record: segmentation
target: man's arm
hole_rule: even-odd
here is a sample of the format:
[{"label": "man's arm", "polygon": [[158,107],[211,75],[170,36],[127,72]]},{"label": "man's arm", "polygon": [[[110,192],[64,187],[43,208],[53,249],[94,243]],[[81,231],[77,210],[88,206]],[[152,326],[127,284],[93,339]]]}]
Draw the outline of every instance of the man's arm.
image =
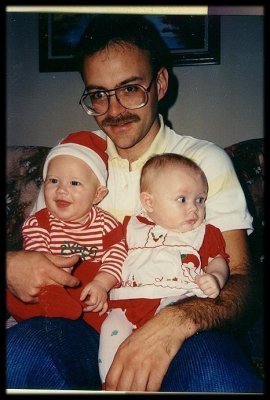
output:
[{"label": "man's arm", "polygon": [[78,260],[77,254],[69,258],[32,251],[20,251],[8,252],[6,256],[6,272],[7,286],[13,294],[23,301],[29,303],[37,302],[37,296],[42,286],[52,284],[56,284],[65,286],[74,287],[79,284],[79,280],[67,272],[62,269],[74,266]]},{"label": "man's arm", "polygon": [[215,299],[204,299],[193,297],[185,300],[177,305],[167,307],[162,310],[142,327],[129,336],[119,347],[106,379],[106,390],[158,391],[164,376],[173,358],[180,348],[185,340],[199,331],[219,327],[239,316],[244,307],[249,290],[249,255],[245,230],[234,230],[223,233],[226,244],[226,252],[230,257],[230,276],[219,297]]}]

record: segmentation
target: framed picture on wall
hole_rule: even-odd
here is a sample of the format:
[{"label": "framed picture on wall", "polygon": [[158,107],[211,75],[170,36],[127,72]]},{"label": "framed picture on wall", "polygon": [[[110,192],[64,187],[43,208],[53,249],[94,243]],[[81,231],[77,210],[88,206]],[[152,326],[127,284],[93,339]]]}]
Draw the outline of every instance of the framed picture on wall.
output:
[{"label": "framed picture on wall", "polygon": [[[174,66],[205,65],[220,64],[220,16],[190,15],[163,15],[144,15],[148,18],[155,24],[169,48],[172,54]],[[81,35],[94,14],[64,13],[39,13],[39,72],[55,72],[76,71],[73,54],[74,49],[78,43]]]}]

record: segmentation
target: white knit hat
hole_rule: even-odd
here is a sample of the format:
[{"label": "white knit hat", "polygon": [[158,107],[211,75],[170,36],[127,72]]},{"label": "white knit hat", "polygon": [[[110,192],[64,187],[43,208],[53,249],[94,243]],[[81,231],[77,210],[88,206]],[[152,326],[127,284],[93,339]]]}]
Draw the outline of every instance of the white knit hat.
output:
[{"label": "white knit hat", "polygon": [[55,157],[59,155],[68,155],[76,157],[84,161],[90,167],[97,177],[102,186],[106,186],[106,183],[108,175],[108,156],[106,152],[107,145],[106,141],[94,133],[89,131],[78,131],[70,134],[65,138],[56,146],[52,148],[47,157],[43,169],[43,178],[45,181],[49,162]]}]

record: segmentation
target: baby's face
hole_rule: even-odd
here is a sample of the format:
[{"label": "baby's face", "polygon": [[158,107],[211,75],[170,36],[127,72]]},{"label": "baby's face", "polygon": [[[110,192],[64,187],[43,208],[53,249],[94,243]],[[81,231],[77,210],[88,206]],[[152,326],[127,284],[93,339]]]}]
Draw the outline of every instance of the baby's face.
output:
[{"label": "baby's face", "polygon": [[199,173],[189,168],[174,166],[175,167],[166,168],[161,172],[155,181],[151,183],[152,212],[149,214],[153,221],[167,229],[179,232],[186,232],[194,229],[202,223],[205,217],[205,203],[207,196],[207,189],[206,184]]},{"label": "baby's face", "polygon": [[88,165],[83,161],[76,157],[65,155],[60,155],[53,158],[50,162],[48,166],[47,174],[44,185],[44,192],[45,202],[47,207],[51,213],[63,221],[84,222],[95,200],[97,189],[100,185],[100,184],[96,176]]}]

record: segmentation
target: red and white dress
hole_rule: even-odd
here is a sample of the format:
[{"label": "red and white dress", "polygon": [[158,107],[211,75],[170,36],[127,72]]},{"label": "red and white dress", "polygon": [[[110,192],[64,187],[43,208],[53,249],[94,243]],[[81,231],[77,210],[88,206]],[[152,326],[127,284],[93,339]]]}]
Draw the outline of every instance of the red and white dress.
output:
[{"label": "red and white dress", "polygon": [[208,262],[209,257],[213,258],[220,254],[228,261],[228,256],[225,251],[225,243],[221,231],[213,225],[203,222],[200,226],[189,232],[179,233],[167,230],[157,225],[143,213],[140,215],[131,217],[124,221],[126,228],[126,238],[128,246],[128,255],[122,267],[122,281],[121,286],[110,291],[109,313],[101,328],[99,358],[100,375],[104,383],[108,369],[121,342],[131,334],[133,330],[141,326],[162,308],[190,296],[207,297],[194,282],[195,276],[203,274]]}]

